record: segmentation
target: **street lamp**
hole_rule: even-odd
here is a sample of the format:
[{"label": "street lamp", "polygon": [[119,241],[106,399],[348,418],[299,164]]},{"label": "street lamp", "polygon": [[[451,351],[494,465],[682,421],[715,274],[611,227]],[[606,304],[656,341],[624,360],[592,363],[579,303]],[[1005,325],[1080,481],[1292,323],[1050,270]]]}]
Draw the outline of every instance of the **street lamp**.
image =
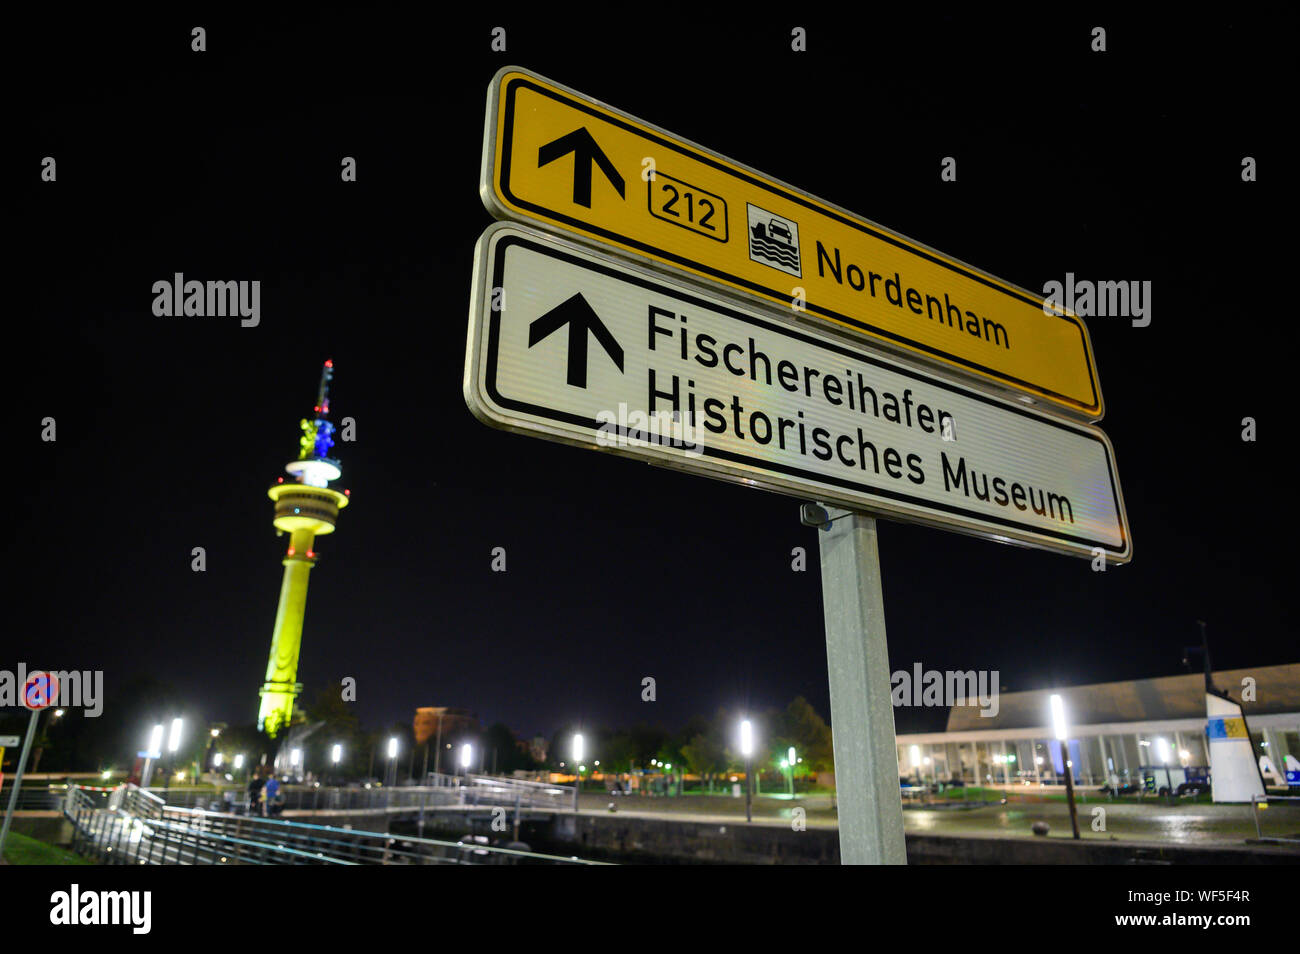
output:
[{"label": "street lamp", "polygon": [[398,749],[398,741],[396,737],[390,737],[387,748],[389,763],[388,775],[393,779],[387,784],[395,785],[395,760]]},{"label": "street lamp", "polygon": [[182,718],[176,717],[172,721],[168,738],[168,748],[169,756],[164,789],[169,791],[170,777],[174,768],[175,757],[180,745],[183,723]]},{"label": "street lamp", "polygon": [[575,733],[572,744],[572,754],[575,767],[575,780],[573,810],[575,814],[579,811],[579,796],[581,785],[581,762],[584,752],[584,741],[582,733]]},{"label": "street lamp", "polygon": [[141,782],[141,788],[149,788],[154,762],[161,757],[164,728],[160,723],[152,728],[150,735],[145,764],[142,771]]},{"label": "street lamp", "polygon": [[1067,796],[1074,840],[1080,839],[1076,806],[1074,796],[1071,767],[1067,746],[1067,721],[1062,698],[1058,693],[1050,696],[1050,709],[1056,737],[1059,743],[1065,777]]},{"label": "street lamp", "polygon": [[1157,757],[1165,769],[1167,778],[1167,791],[1169,796],[1172,797],[1174,793],[1171,771],[1168,764],[1170,756],[1170,749],[1166,739],[1159,736],[1156,740]]},{"label": "street lamp", "polygon": [[747,719],[740,722],[740,743],[741,751],[745,758],[746,784],[746,822],[752,822],[752,765],[753,741],[753,731],[751,721]]},{"label": "street lamp", "polygon": [[794,776],[795,766],[797,762],[795,747],[790,746],[787,753],[790,770],[790,793],[793,798],[795,793],[794,782]]},{"label": "street lamp", "polygon": [[472,757],[472,748],[470,743],[464,743],[461,748],[460,759],[460,765],[467,777],[471,763]]}]

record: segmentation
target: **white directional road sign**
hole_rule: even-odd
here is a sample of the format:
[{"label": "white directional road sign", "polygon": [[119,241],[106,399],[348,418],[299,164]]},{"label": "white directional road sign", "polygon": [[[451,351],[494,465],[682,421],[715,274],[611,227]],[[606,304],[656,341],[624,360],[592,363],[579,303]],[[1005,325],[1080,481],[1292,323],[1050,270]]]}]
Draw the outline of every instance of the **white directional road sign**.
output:
[{"label": "white directional road sign", "polygon": [[488,425],[629,456],[801,497],[996,539],[1121,563],[1131,558],[1131,541],[1112,449],[1103,433],[980,392],[940,374],[802,326],[760,305],[745,305],[523,226],[500,223],[489,228],[478,242],[463,391],[470,410]]}]

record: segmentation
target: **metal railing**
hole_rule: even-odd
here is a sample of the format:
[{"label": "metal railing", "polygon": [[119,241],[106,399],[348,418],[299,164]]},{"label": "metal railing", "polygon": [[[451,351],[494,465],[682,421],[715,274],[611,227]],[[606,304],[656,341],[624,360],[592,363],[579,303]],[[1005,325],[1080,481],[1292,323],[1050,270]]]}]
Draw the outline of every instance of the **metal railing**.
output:
[{"label": "metal railing", "polygon": [[[1297,825],[1297,833],[1286,835],[1263,835],[1261,828],[1261,813],[1268,808],[1269,803],[1276,802],[1285,802],[1300,803],[1300,796],[1257,795],[1252,797],[1251,805],[1256,831],[1257,840],[1274,843],[1295,844],[1300,844],[1300,825]],[[1287,813],[1289,817],[1296,818],[1300,813]]]},{"label": "metal railing", "polygon": [[[573,802],[573,786],[562,786],[511,778],[480,775],[454,776],[429,774],[427,784],[418,786],[359,786],[337,787],[283,784],[280,789],[279,811],[377,811],[428,808],[440,806],[484,806],[569,811]],[[130,797],[137,800],[147,794],[170,807],[201,809],[206,811],[248,815],[250,807],[247,790],[244,786],[225,786],[211,789],[117,786],[135,793]],[[19,794],[19,808],[58,810],[70,784],[58,784],[22,789]],[[115,789],[76,786],[85,791],[106,796]]]},{"label": "metal railing", "polygon": [[453,776],[429,773],[426,784],[437,792],[455,792],[455,803],[463,805],[488,805],[561,811],[569,810],[573,803],[573,787],[507,777],[479,775]]},{"label": "metal railing", "polygon": [[73,850],[114,864],[247,864],[270,865],[330,864],[365,865],[411,864],[600,864],[582,859],[531,852],[524,847],[494,846],[483,836],[467,836],[458,842],[175,807],[163,803],[154,793],[125,785],[105,800],[72,785],[64,803],[64,813],[74,825]]},{"label": "metal railing", "polygon": [[[280,788],[279,811],[349,811],[415,809],[424,804],[427,808],[439,804],[457,804],[455,796],[423,786],[395,787],[372,786],[330,787],[315,785],[295,785],[283,784]],[[250,807],[247,790],[242,787],[214,791],[165,789],[152,787],[148,791],[164,800],[168,806],[201,809],[205,811],[248,814]]]},{"label": "metal railing", "polygon": [[[19,788],[15,809],[21,811],[44,811],[57,810],[61,807],[62,785],[40,784],[42,785],[24,785]],[[0,788],[0,806],[7,806],[13,787],[11,782]]]}]

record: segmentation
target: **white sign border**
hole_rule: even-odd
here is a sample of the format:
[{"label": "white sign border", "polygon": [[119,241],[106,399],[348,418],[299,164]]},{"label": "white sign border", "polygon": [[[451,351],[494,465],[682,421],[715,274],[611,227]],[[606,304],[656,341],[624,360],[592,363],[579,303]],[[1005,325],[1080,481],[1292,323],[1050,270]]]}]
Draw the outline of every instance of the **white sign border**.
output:
[{"label": "white sign border", "polygon": [[[702,287],[550,233],[514,222],[498,222],[488,227],[476,244],[462,396],[474,417],[491,427],[627,457],[807,500],[813,500],[894,520],[958,532],[989,540],[1092,559],[1100,547],[1111,565],[1131,562],[1133,547],[1113,446],[1100,429],[988,393],[953,375],[947,375],[859,341],[852,342],[790,320],[774,308],[728,298],[715,289]],[[592,435],[601,426],[593,419],[585,430],[529,415],[514,415],[492,403],[485,374],[485,326],[493,321],[491,279],[499,243],[506,237],[545,247],[567,257],[576,257],[585,268],[593,264],[657,286],[666,293],[694,300],[710,295],[716,301],[700,303],[715,311],[737,311],[771,323],[783,333],[897,372],[1102,443],[1108,459],[1111,484],[1124,547],[1121,551],[1100,542],[1091,546],[1010,524],[996,531],[997,519],[981,516],[968,518],[957,508],[946,509],[928,500],[902,506],[886,498],[863,500],[862,495],[842,493],[829,486],[810,487],[797,479],[766,472],[740,471],[705,452],[704,456],[688,458],[657,445],[620,447],[598,445]],[[751,463],[760,469],[765,462],[757,460]]]}]

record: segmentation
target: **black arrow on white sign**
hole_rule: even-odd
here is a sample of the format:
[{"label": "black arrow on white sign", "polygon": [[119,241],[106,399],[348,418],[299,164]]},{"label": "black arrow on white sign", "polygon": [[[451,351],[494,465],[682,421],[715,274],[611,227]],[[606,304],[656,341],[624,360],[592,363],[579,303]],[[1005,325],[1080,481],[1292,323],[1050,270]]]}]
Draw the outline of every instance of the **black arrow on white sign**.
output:
[{"label": "black arrow on white sign", "polygon": [[572,152],[574,159],[573,202],[591,209],[592,166],[597,164],[620,196],[625,198],[625,182],[609,158],[602,150],[584,126],[540,147],[538,159],[539,168]]},{"label": "black arrow on white sign", "polygon": [[579,292],[529,324],[529,349],[565,325],[569,327],[568,345],[567,384],[586,389],[587,375],[588,334],[593,335],[621,373],[624,367],[624,352],[609,330]]}]

